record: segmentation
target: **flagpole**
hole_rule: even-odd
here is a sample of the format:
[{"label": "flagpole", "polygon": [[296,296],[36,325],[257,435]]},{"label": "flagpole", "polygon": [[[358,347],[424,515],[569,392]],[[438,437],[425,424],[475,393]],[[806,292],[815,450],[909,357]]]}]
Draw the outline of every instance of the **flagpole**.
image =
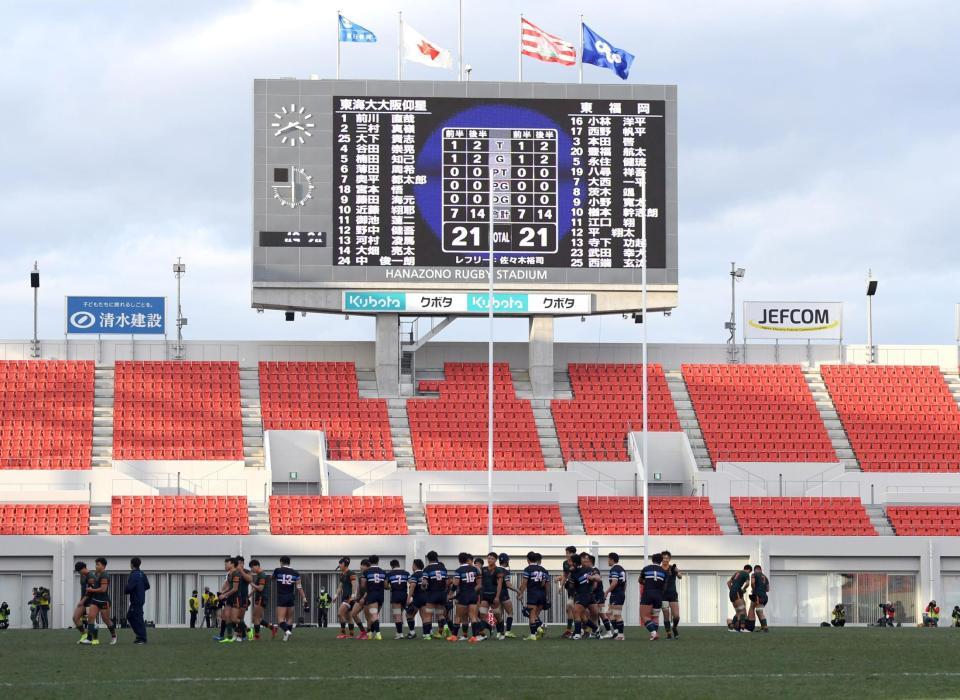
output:
[{"label": "flagpole", "polygon": [[522,63],[523,31],[523,15],[521,12],[520,17],[519,39],[518,52],[518,81],[522,83],[523,77]]},{"label": "flagpole", "polygon": [[583,26],[584,15],[580,13],[579,18],[580,23],[579,32],[580,40],[579,44],[578,67],[578,72],[579,84],[583,83]]},{"label": "flagpole", "polygon": [[341,58],[340,54],[341,46],[340,36],[341,20],[341,12],[338,8],[337,13],[337,31],[338,35],[337,38],[336,61],[336,79],[340,80],[340,66]]},{"label": "flagpole", "polygon": [[403,28],[402,11],[398,11],[398,52],[397,57],[398,61],[397,66],[397,77],[398,81],[402,80],[403,43]]},{"label": "flagpole", "polygon": [[458,81],[463,81],[463,0],[459,0],[458,7]]}]

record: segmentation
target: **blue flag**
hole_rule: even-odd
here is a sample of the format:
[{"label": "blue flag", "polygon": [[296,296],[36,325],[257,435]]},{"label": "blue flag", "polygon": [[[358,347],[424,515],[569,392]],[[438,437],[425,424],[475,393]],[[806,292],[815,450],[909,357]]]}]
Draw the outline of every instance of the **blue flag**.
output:
[{"label": "blue flag", "polygon": [[342,15],[338,15],[339,23],[339,42],[345,42],[368,43],[375,43],[377,39],[376,35],[371,31],[349,20]]},{"label": "blue flag", "polygon": [[582,24],[583,48],[581,63],[595,65],[599,67],[611,69],[622,79],[627,79],[633,61],[635,57],[627,51],[614,47],[585,24]]}]

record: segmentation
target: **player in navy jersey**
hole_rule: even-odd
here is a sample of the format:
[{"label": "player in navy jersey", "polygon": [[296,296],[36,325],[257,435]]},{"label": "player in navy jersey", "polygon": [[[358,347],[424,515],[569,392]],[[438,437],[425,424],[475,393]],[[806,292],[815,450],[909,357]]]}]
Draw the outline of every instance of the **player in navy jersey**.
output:
[{"label": "player in navy jersey", "polygon": [[640,609],[641,622],[650,632],[650,640],[655,642],[658,638],[659,618],[663,600],[663,591],[666,584],[667,573],[663,567],[663,556],[659,553],[655,553],[651,558],[652,563],[643,568],[640,575],[641,594]]},{"label": "player in navy jersey", "polygon": [[613,628],[611,633],[606,637],[618,641],[624,641],[624,625],[622,613],[625,604],[626,584],[626,573],[624,569],[619,563],[619,555],[615,552],[610,552],[607,561],[609,569],[608,575],[609,585],[605,593],[607,601],[606,616]]},{"label": "player in navy jersey", "polygon": [[291,560],[289,556],[280,556],[280,566],[275,569],[272,576],[275,583],[277,602],[277,625],[284,633],[281,641],[287,642],[292,635],[295,602],[298,595],[306,606],[307,600],[306,595],[302,587],[301,576],[298,571],[290,567]]},{"label": "player in navy jersey", "polygon": [[494,616],[498,641],[505,639],[504,620],[500,600],[506,577],[506,570],[499,565],[499,556],[495,551],[487,554],[487,561],[481,572],[481,599],[479,607],[480,618],[488,618],[491,612]]},{"label": "player in navy jersey", "polygon": [[583,638],[583,628],[584,624],[589,630],[588,635],[596,631],[597,627],[589,613],[590,607],[595,605],[594,584],[602,580],[600,576],[593,573],[592,568],[586,563],[589,559],[580,554],[573,554],[570,560],[570,566],[569,579],[573,581],[575,587],[573,616],[574,624],[574,633],[571,639],[578,640]]},{"label": "player in navy jersey", "polygon": [[595,623],[597,630],[594,634],[594,638],[599,639],[601,638],[600,628],[601,622],[606,632],[611,630],[610,624],[604,612],[605,598],[605,590],[602,581],[602,574],[596,566],[596,559],[592,554],[586,553],[582,553],[581,557],[589,567],[592,573],[598,577],[593,586],[594,600],[594,604],[589,608],[588,613],[591,620]]},{"label": "player in navy jersey", "polygon": [[678,628],[680,611],[678,599],[677,580],[683,577],[676,564],[672,562],[672,554],[666,550],[662,552],[664,567],[668,574],[663,597],[664,624],[668,640],[679,638]]},{"label": "player in navy jersey", "polygon": [[456,587],[456,607],[454,633],[459,625],[460,635],[454,634],[448,636],[448,641],[467,640],[472,643],[481,642],[478,609],[479,596],[481,581],[481,571],[471,563],[471,556],[467,553],[463,552],[458,555],[459,566],[455,571],[450,573],[451,585]]},{"label": "player in navy jersey", "polygon": [[506,638],[514,638],[517,636],[512,632],[513,618],[514,612],[513,603],[510,597],[510,591],[512,590],[516,592],[516,588],[512,584],[510,572],[510,559],[508,553],[501,553],[499,556],[499,565],[504,571],[504,584],[501,590],[500,599],[500,609],[504,619],[504,625],[505,629],[504,634]]},{"label": "player in navy jersey", "polygon": [[[441,563],[435,551],[431,551],[426,554],[427,563],[422,572],[420,584],[425,593],[425,605],[420,610],[423,627],[423,640],[429,640],[433,638],[432,629],[435,618],[438,623],[443,620],[446,613],[448,579],[446,567]],[[441,637],[440,630],[438,630],[437,638]]]},{"label": "player in navy jersey", "polygon": [[396,630],[395,640],[404,639],[403,628],[403,613],[407,604],[410,573],[400,567],[400,561],[395,559],[390,561],[391,570],[386,575],[390,593],[390,601],[391,611]]},{"label": "player in navy jersey", "polygon": [[417,614],[423,614],[419,611],[426,606],[426,593],[421,584],[423,577],[424,562],[418,558],[413,561],[413,571],[410,576],[408,583],[407,607],[406,608],[408,629],[407,638],[412,640],[415,636],[415,623]]},{"label": "player in navy jersey", "polygon": [[360,578],[363,606],[369,632],[368,639],[379,641],[383,638],[380,631],[379,613],[383,606],[386,581],[386,573],[379,566],[379,558],[376,554],[361,561],[361,573]]},{"label": "player in navy jersey", "polygon": [[526,597],[526,607],[528,611],[530,632],[524,639],[530,641],[535,641],[541,639],[544,633],[543,623],[540,619],[540,612],[547,608],[548,590],[550,575],[548,571],[540,564],[541,558],[538,553],[532,551],[527,554],[527,565],[521,573],[521,583],[518,592],[518,599],[523,600],[524,593]]}]

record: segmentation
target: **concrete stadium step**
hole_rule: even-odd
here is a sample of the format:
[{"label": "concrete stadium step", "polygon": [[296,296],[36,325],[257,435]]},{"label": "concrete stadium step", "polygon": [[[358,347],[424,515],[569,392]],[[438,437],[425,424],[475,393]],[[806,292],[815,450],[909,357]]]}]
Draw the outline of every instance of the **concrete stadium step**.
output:
[{"label": "concrete stadium step", "polygon": [[111,521],[111,508],[108,504],[107,506],[90,506],[90,519],[89,526],[91,535],[104,536],[110,535]]},{"label": "concrete stadium step", "polygon": [[712,503],[711,505],[722,533],[725,535],[740,535],[741,531],[729,503]]},{"label": "concrete stadium step", "polygon": [[415,503],[411,504],[405,503],[404,508],[409,534],[414,535],[424,535],[428,534],[428,527],[424,508],[422,504]]},{"label": "concrete stadium step", "polygon": [[574,504],[560,504],[560,512],[567,535],[586,535],[585,530],[578,505]]},{"label": "concrete stadium step", "polygon": [[713,471],[714,467],[707,450],[701,428],[690,398],[687,386],[680,370],[665,371],[665,376],[680,422],[681,428],[686,434],[690,443],[699,471]]},{"label": "concrete stadium step", "polygon": [[957,372],[942,371],[944,378],[949,390],[958,406],[960,408],[960,374]]},{"label": "concrete stadium step", "polygon": [[361,398],[379,398],[378,387],[376,379],[376,372],[373,370],[357,370],[358,392]]},{"label": "concrete stadium step", "polygon": [[879,535],[884,536],[895,536],[896,532],[886,513],[884,505],[870,505],[864,504],[864,507],[870,517],[871,523],[876,529]]},{"label": "concrete stadium step", "polygon": [[554,371],[554,398],[563,399],[568,399],[573,398],[572,386],[567,371]]},{"label": "concrete stadium step", "polygon": [[267,504],[263,503],[255,503],[248,500],[248,515],[250,535],[270,535],[270,519]]},{"label": "concrete stadium step", "polygon": [[411,433],[405,399],[388,399],[388,416],[394,453],[398,469],[415,469],[415,462],[413,454]]},{"label": "concrete stadium step", "polygon": [[258,368],[240,368],[241,396],[241,418],[243,445],[244,463],[246,468],[265,468],[264,440]]},{"label": "concrete stadium step", "polygon": [[549,405],[549,400],[540,400],[531,401],[539,441],[545,465],[548,470],[561,470],[565,468],[556,428]]},{"label": "concrete stadium step", "polygon": [[858,461],[850,443],[848,435],[843,427],[830,394],[826,387],[821,374],[819,368],[803,368],[804,378],[813,397],[822,421],[827,429],[833,447],[839,460],[847,471],[862,471]]},{"label": "concrete stadium step", "polygon": [[[94,404],[92,468],[112,468],[112,450],[114,434],[114,412],[115,369],[111,366],[96,366],[94,374],[95,387],[94,396]],[[105,534],[109,534],[109,523]]]}]

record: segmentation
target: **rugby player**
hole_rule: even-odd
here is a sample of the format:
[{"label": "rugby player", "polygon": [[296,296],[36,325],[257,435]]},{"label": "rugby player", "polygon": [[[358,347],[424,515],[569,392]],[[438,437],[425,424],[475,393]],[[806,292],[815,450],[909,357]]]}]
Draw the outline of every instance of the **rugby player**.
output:
[{"label": "rugby player", "polygon": [[680,617],[677,586],[677,580],[683,577],[676,565],[672,561],[672,553],[666,550],[662,554],[664,567],[667,572],[667,579],[664,591],[663,601],[664,623],[667,639],[675,639],[679,637],[678,626]]},{"label": "rugby player", "polygon": [[276,636],[277,627],[263,621],[265,609],[268,599],[268,592],[270,577],[257,559],[251,559],[250,568],[253,579],[250,585],[254,592],[252,602],[252,616],[254,639],[259,640],[261,627],[265,624],[271,630],[272,638]]},{"label": "rugby player", "polygon": [[245,567],[245,561],[244,557],[239,555],[235,558],[239,561],[239,569],[241,576],[238,593],[238,608],[235,623],[237,626],[239,635],[241,639],[253,639],[252,631],[247,627],[246,620],[246,613],[250,606],[250,601],[249,588],[253,580],[253,576],[251,571]]},{"label": "rugby player", "polygon": [[770,587],[769,580],[764,574],[760,565],[755,565],[750,579],[751,587],[749,616],[755,616],[760,622],[762,632],[768,632],[769,630],[765,613],[765,606],[768,602],[768,594]]},{"label": "rugby player", "polygon": [[[425,605],[420,610],[423,627],[422,639],[426,641],[433,638],[432,628],[434,619],[442,621],[446,613],[446,609],[448,578],[446,567],[441,563],[435,551],[431,551],[426,554],[427,564],[422,571],[420,584],[425,593]],[[437,638],[442,638],[442,631],[438,628]]]},{"label": "rugby player", "polygon": [[570,558],[570,570],[568,578],[574,582],[575,590],[573,614],[574,626],[574,633],[570,638],[574,640],[584,639],[583,629],[584,623],[590,631],[587,636],[597,631],[597,627],[589,613],[590,607],[595,605],[594,585],[601,580],[599,575],[593,573],[591,568],[581,554],[574,553]]},{"label": "rugby player", "polygon": [[420,559],[413,560],[413,571],[410,576],[408,583],[407,608],[406,607],[408,629],[407,638],[412,639],[416,637],[415,628],[416,614],[422,614],[421,611],[426,605],[426,591],[421,585],[423,577],[424,562]]},{"label": "rugby player", "polygon": [[478,612],[478,607],[481,572],[477,567],[472,564],[470,555],[465,552],[461,552],[458,557],[460,566],[450,574],[451,585],[456,587],[456,606],[454,632],[459,628],[459,636],[455,633],[448,636],[447,641],[468,640],[471,644],[482,640]]},{"label": "rugby player", "polygon": [[608,601],[606,611],[606,617],[614,629],[605,637],[619,641],[624,641],[624,624],[622,615],[626,591],[626,573],[624,569],[619,563],[619,555],[615,552],[610,552],[607,559],[609,570],[608,574],[609,586],[605,592],[604,596]]},{"label": "rugby player", "polygon": [[379,613],[383,606],[386,581],[386,573],[379,565],[379,555],[372,555],[361,562],[361,574],[360,578],[364,612],[367,622],[369,633],[368,639],[378,641],[382,640],[380,629]]},{"label": "rugby player", "polygon": [[80,598],[74,610],[73,619],[74,625],[81,634],[77,644],[83,644],[88,638],[87,625],[88,621],[87,614],[88,599],[87,590],[87,576],[89,572],[88,568],[85,562],[79,561],[75,563],[75,571],[80,577],[80,587],[81,593]]},{"label": "rugby player", "polygon": [[239,592],[243,576],[240,560],[235,557],[230,557],[225,560],[225,567],[227,574],[219,595],[222,604],[221,615],[221,635],[213,639],[221,643],[231,643],[237,641],[242,641],[236,625],[239,613]]},{"label": "rugby player", "polygon": [[[410,577],[410,573],[400,567],[400,561],[396,559],[390,561],[391,570],[386,575],[390,593],[390,603],[392,616],[396,629],[395,640],[404,640],[403,625],[403,612],[407,604],[408,594],[408,584]],[[412,621],[409,628],[413,629]]]},{"label": "rugby player", "polygon": [[[338,563],[339,574],[338,579],[338,587],[334,597],[338,602],[338,619],[340,623],[340,633],[336,639],[354,638],[355,626],[351,614],[354,604],[354,592],[358,590],[356,574],[350,570],[350,561],[349,557],[342,557]],[[349,635],[347,631],[349,626]]]},{"label": "rugby player", "polygon": [[302,586],[300,572],[290,567],[291,560],[289,556],[280,556],[280,566],[274,570],[272,577],[276,584],[277,598],[277,626],[285,632],[281,640],[287,642],[292,635],[295,600],[298,593],[303,603],[305,610],[309,610],[307,598]]},{"label": "rugby player", "polygon": [[522,600],[526,593],[526,607],[528,611],[530,632],[523,640],[534,641],[542,639],[544,632],[543,624],[539,616],[541,611],[547,609],[548,593],[547,589],[550,578],[549,572],[541,565],[541,557],[537,552],[529,551],[527,557],[527,565],[521,573],[521,583],[518,592],[518,600]]},{"label": "rugby player", "polygon": [[99,645],[97,624],[98,616],[107,627],[111,635],[110,645],[118,644],[116,630],[110,615],[109,576],[106,570],[107,560],[99,556],[95,561],[95,568],[94,572],[86,571],[86,589],[88,610],[87,619],[87,639],[81,640],[81,644]]},{"label": "rugby player", "polygon": [[743,595],[749,583],[752,571],[752,565],[746,564],[743,569],[734,573],[727,582],[729,593],[729,599],[734,608],[735,614],[733,620],[733,625],[731,631],[749,632],[746,628],[746,608]]},{"label": "rugby player", "polygon": [[570,577],[570,573],[572,570],[572,557],[577,551],[576,546],[567,546],[565,549],[565,559],[563,563],[563,574],[561,578],[560,584],[566,593],[567,597],[566,608],[566,629],[562,636],[569,639],[573,634],[574,621],[573,616],[574,606],[575,584]]},{"label": "rugby player", "polygon": [[499,565],[504,571],[504,580],[500,595],[499,604],[501,613],[504,617],[504,636],[507,638],[515,638],[516,636],[512,631],[514,609],[512,601],[510,597],[510,590],[517,592],[511,581],[509,566],[510,559],[508,553],[501,553],[499,556]]},{"label": "rugby player", "polygon": [[499,566],[499,556],[495,551],[487,554],[487,561],[481,572],[481,600],[479,604],[479,614],[485,619],[492,611],[495,621],[497,639],[502,640],[506,638],[504,632],[504,623],[500,604],[501,592],[504,586],[505,570]]},{"label": "rugby player", "polygon": [[594,555],[587,553],[582,553],[581,557],[589,567],[592,573],[598,577],[593,584],[594,603],[588,610],[590,618],[594,623],[596,627],[593,637],[597,639],[601,638],[600,628],[601,622],[607,632],[611,631],[611,626],[603,611],[605,600],[605,593],[602,581],[602,576],[599,570],[596,566],[596,561]]},{"label": "rugby player", "polygon": [[663,556],[659,553],[654,553],[651,558],[652,563],[643,568],[640,575],[641,592],[640,613],[641,622],[650,632],[650,641],[658,640],[659,616],[663,601],[663,593],[666,582],[667,574],[663,567]]}]

